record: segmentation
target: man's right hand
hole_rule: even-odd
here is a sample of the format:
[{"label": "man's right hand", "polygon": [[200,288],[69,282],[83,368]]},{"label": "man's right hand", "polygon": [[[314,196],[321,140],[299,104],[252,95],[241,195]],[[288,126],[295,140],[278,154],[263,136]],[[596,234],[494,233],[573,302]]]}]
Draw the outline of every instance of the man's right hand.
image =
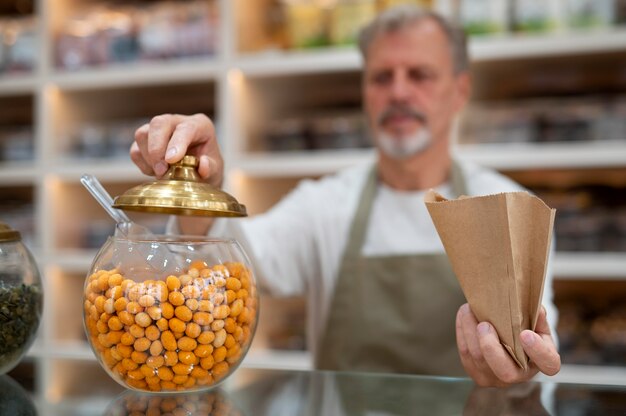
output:
[{"label": "man's right hand", "polygon": [[130,149],[130,157],[143,173],[160,178],[166,173],[169,165],[179,161],[187,154],[195,156],[199,159],[198,172],[203,179],[213,186],[221,187],[223,179],[223,160],[217,142],[214,124],[206,115],[198,114],[188,116],[175,114],[164,114],[156,116],[148,123],[138,128],[135,133],[135,140]]}]

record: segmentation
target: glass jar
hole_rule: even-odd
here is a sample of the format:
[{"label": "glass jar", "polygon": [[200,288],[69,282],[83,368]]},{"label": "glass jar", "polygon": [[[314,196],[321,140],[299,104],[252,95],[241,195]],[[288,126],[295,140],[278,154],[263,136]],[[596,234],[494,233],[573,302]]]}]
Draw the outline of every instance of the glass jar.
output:
[{"label": "glass jar", "polygon": [[0,374],[4,374],[16,366],[27,351],[34,340],[42,316],[43,294],[40,275],[34,259],[26,246],[22,243],[20,234],[0,221]]},{"label": "glass jar", "polygon": [[0,415],[6,415],[29,416],[37,416],[37,411],[36,406],[26,390],[8,375],[0,375]]},{"label": "glass jar", "polygon": [[240,245],[234,240],[199,238],[195,236],[176,236],[152,235],[148,237],[109,237],[94,260],[84,286],[84,323],[89,342],[98,360],[110,376],[123,386],[139,391],[165,392],[195,391],[214,386],[230,375],[242,361],[251,343],[256,327],[259,305],[256,282],[247,257]]}]

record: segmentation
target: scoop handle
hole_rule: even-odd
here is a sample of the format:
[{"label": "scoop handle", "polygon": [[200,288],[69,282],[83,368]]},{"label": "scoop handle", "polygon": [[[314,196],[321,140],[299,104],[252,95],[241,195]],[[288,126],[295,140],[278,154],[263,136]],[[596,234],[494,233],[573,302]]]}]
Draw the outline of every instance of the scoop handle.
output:
[{"label": "scoop handle", "polygon": [[124,211],[112,207],[113,201],[112,197],[108,193],[94,175],[83,174],[80,179],[81,182],[90,193],[96,200],[115,221],[118,224],[131,222],[129,218]]}]

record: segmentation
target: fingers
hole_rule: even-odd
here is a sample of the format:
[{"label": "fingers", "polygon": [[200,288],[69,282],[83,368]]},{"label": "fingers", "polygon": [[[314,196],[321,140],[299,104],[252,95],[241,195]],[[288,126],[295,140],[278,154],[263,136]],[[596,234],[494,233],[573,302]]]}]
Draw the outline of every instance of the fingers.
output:
[{"label": "fingers", "polygon": [[145,161],[143,157],[136,141],[131,145],[130,153],[130,157],[133,162],[139,167],[140,171],[146,175],[153,176],[154,172],[151,166]]},{"label": "fingers", "polygon": [[[475,334],[471,334],[471,329],[476,327],[475,320],[468,304],[464,304],[458,309],[456,320],[456,332],[457,346],[460,358],[464,368],[470,377],[480,386],[493,386],[499,384],[489,367],[485,365],[484,360],[481,355],[476,363],[470,350],[469,344],[467,339],[469,338],[475,349],[478,344]],[[470,320],[465,316],[470,314]],[[468,337],[465,336],[468,332]]]},{"label": "fingers", "polygon": [[223,163],[217,144],[214,125],[208,117],[202,114],[187,116],[172,114],[164,114],[153,118],[149,123],[142,126],[135,131],[135,141],[131,147],[130,154],[131,158],[143,173],[160,177],[167,171],[169,164],[179,161],[187,154],[192,154],[199,159],[198,173],[205,179],[209,178],[213,185],[221,186]]},{"label": "fingers", "polygon": [[167,171],[168,165],[165,161],[165,154],[171,137],[177,126],[177,117],[174,115],[160,115],[152,118],[149,125],[148,138],[147,142],[138,144],[145,159],[152,167],[156,175],[160,177]]},{"label": "fingers", "polygon": [[549,325],[547,321],[545,308],[541,308],[538,318],[535,332],[528,330],[521,331],[520,337],[524,350],[536,367],[543,373],[550,376],[557,374],[560,371],[561,361],[552,337]]},{"label": "fingers", "polygon": [[481,322],[477,329],[479,338],[480,348],[484,356],[486,362],[497,378],[499,380],[506,384],[510,384],[526,380],[535,374],[528,374],[534,371],[536,374],[537,369],[529,369],[527,372],[523,370],[516,364],[502,345],[495,329],[492,325],[487,322]]},{"label": "fingers", "polygon": [[[201,114],[197,114],[192,116],[186,117],[177,123],[169,141],[165,155],[164,160],[169,163],[173,163],[183,158],[189,148],[195,147],[194,152],[197,157],[201,158],[202,155],[208,155],[213,152],[213,147],[217,148],[215,133],[215,127],[209,118]],[[213,144],[213,146],[208,145]]]}]

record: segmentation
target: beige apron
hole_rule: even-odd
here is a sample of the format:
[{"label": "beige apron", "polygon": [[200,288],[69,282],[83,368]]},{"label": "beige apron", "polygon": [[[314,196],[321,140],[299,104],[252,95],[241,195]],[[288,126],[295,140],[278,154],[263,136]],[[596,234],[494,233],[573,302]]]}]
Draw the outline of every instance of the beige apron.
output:
[{"label": "beige apron", "polygon": [[[378,182],[377,168],[374,168],[366,181],[355,217],[352,223],[348,242],[341,265],[328,315],[325,332],[317,348],[316,365],[319,369],[362,371],[372,371],[443,375],[465,375],[457,350],[455,336],[455,319],[458,308],[466,301],[445,254],[430,254],[362,257],[360,253],[365,239],[368,221],[375,196]],[[452,190],[458,196],[466,193],[461,171],[455,164],[452,170]]]}]

